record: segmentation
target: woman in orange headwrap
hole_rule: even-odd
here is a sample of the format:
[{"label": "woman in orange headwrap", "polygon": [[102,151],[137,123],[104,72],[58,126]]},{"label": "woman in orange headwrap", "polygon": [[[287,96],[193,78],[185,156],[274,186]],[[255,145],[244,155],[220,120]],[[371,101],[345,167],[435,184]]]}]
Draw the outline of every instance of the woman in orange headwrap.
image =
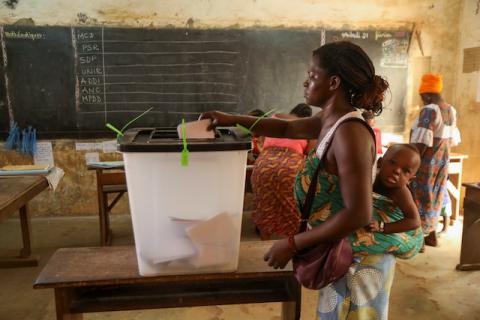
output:
[{"label": "woman in orange headwrap", "polygon": [[425,236],[425,245],[437,246],[436,230],[444,196],[444,187],[447,181],[450,144],[456,124],[455,109],[444,101],[441,95],[443,85],[442,76],[437,74],[424,74],[419,90],[424,105],[414,123],[411,131],[410,142],[416,145],[420,152],[422,160],[415,179],[412,183],[411,188],[422,219],[422,226]]}]

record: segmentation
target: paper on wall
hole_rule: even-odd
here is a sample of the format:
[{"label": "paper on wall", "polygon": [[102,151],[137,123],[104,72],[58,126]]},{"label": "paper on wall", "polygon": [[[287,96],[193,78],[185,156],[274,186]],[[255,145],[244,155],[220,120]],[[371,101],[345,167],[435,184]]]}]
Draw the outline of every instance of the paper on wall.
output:
[{"label": "paper on wall", "polygon": [[36,147],[36,151],[34,155],[34,164],[48,164],[52,166],[54,166],[54,160],[53,155],[52,142],[50,141],[40,141],[42,142],[37,142]]},{"label": "paper on wall", "polygon": [[103,142],[98,142],[94,143],[94,150],[99,151],[103,151]]},{"label": "paper on wall", "polygon": [[75,146],[76,151],[90,151],[95,150],[95,143],[83,142],[77,142],[76,141]]},{"label": "paper on wall", "polygon": [[85,156],[86,162],[87,164],[91,162],[99,162],[99,153],[97,152],[93,152],[91,153],[86,153]]},{"label": "paper on wall", "polygon": [[104,153],[116,152],[117,150],[117,140],[112,140],[108,141],[104,141],[102,144],[102,149]]},{"label": "paper on wall", "polygon": [[76,141],[75,146],[76,151],[102,151],[104,150],[104,146],[102,142],[77,142]]}]

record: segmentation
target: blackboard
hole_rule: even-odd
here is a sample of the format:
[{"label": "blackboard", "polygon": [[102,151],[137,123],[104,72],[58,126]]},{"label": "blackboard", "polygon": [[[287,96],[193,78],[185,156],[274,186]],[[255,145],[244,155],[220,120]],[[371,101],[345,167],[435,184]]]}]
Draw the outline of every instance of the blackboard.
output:
[{"label": "blackboard", "polygon": [[212,109],[244,113],[254,108],[288,110],[303,100],[303,84],[312,50],[326,42],[345,39],[355,42],[362,46],[372,58],[379,74],[384,75],[392,84],[392,94],[389,108],[380,121],[392,125],[397,132],[403,130],[404,102],[410,33],[402,31],[333,31],[318,29],[152,29],[89,27],[45,27],[12,25],[1,28],[2,61],[0,83],[0,131],[5,135],[10,122],[16,121],[21,127],[31,125],[38,130],[39,137],[80,137],[113,136],[104,125],[108,122],[119,127],[150,107],[154,108],[148,115],[138,121],[134,126],[175,126],[185,117],[186,121],[196,119],[201,112]]}]

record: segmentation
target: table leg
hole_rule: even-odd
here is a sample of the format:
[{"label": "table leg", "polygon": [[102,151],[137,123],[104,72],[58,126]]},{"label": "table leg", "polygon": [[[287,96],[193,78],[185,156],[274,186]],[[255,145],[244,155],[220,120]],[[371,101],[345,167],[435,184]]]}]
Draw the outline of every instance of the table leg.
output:
[{"label": "table leg", "polygon": [[282,314],[281,319],[284,320],[298,320],[300,319],[299,314],[297,315],[298,303],[294,301],[289,301],[287,302],[282,302]]},{"label": "table leg", "polygon": [[[455,213],[455,215],[454,217],[452,212],[453,221],[450,222],[452,226],[455,221],[455,220],[459,218],[460,208],[461,195],[462,181],[462,171],[461,169],[458,175],[456,183],[456,187],[458,194],[458,196],[454,203],[451,204],[454,205],[454,209],[452,205],[452,208]],[[461,164],[461,168],[462,166],[462,162],[460,162]]]},{"label": "table leg", "polygon": [[71,292],[66,289],[56,288],[55,291],[56,316],[57,320],[83,320],[83,313],[70,313],[69,307],[71,300]]},{"label": "table leg", "polygon": [[294,300],[292,301],[286,301],[282,302],[282,313],[281,320],[300,320],[301,310],[301,287],[297,281],[294,280],[289,283],[289,290]]},{"label": "table leg", "polygon": [[106,207],[105,202],[109,198],[105,199],[104,193],[102,192],[101,185],[99,182],[101,178],[101,171],[97,169],[97,190],[98,204],[99,212],[100,234],[100,246],[104,246],[108,245],[108,229],[106,217],[107,213],[106,212],[107,208]]},{"label": "table leg", "polygon": [[23,247],[20,252],[20,257],[23,258],[27,258],[30,256],[31,252],[31,226],[30,217],[29,217],[27,205],[26,205],[22,207],[21,207],[19,211],[20,219],[22,234]]},{"label": "table leg", "polygon": [[19,211],[20,220],[22,236],[23,246],[18,257],[6,258],[0,258],[0,268],[6,268],[25,267],[38,266],[38,259],[35,257],[31,257],[31,224],[27,206],[26,204],[25,206],[21,207]]}]

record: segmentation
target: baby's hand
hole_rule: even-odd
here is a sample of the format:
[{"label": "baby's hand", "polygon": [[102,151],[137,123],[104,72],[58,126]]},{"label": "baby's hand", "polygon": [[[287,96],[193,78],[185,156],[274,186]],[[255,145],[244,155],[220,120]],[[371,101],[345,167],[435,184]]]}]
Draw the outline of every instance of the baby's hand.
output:
[{"label": "baby's hand", "polygon": [[369,225],[368,225],[364,228],[368,231],[372,232],[376,232],[380,231],[380,226],[378,221],[374,220],[372,220]]}]

